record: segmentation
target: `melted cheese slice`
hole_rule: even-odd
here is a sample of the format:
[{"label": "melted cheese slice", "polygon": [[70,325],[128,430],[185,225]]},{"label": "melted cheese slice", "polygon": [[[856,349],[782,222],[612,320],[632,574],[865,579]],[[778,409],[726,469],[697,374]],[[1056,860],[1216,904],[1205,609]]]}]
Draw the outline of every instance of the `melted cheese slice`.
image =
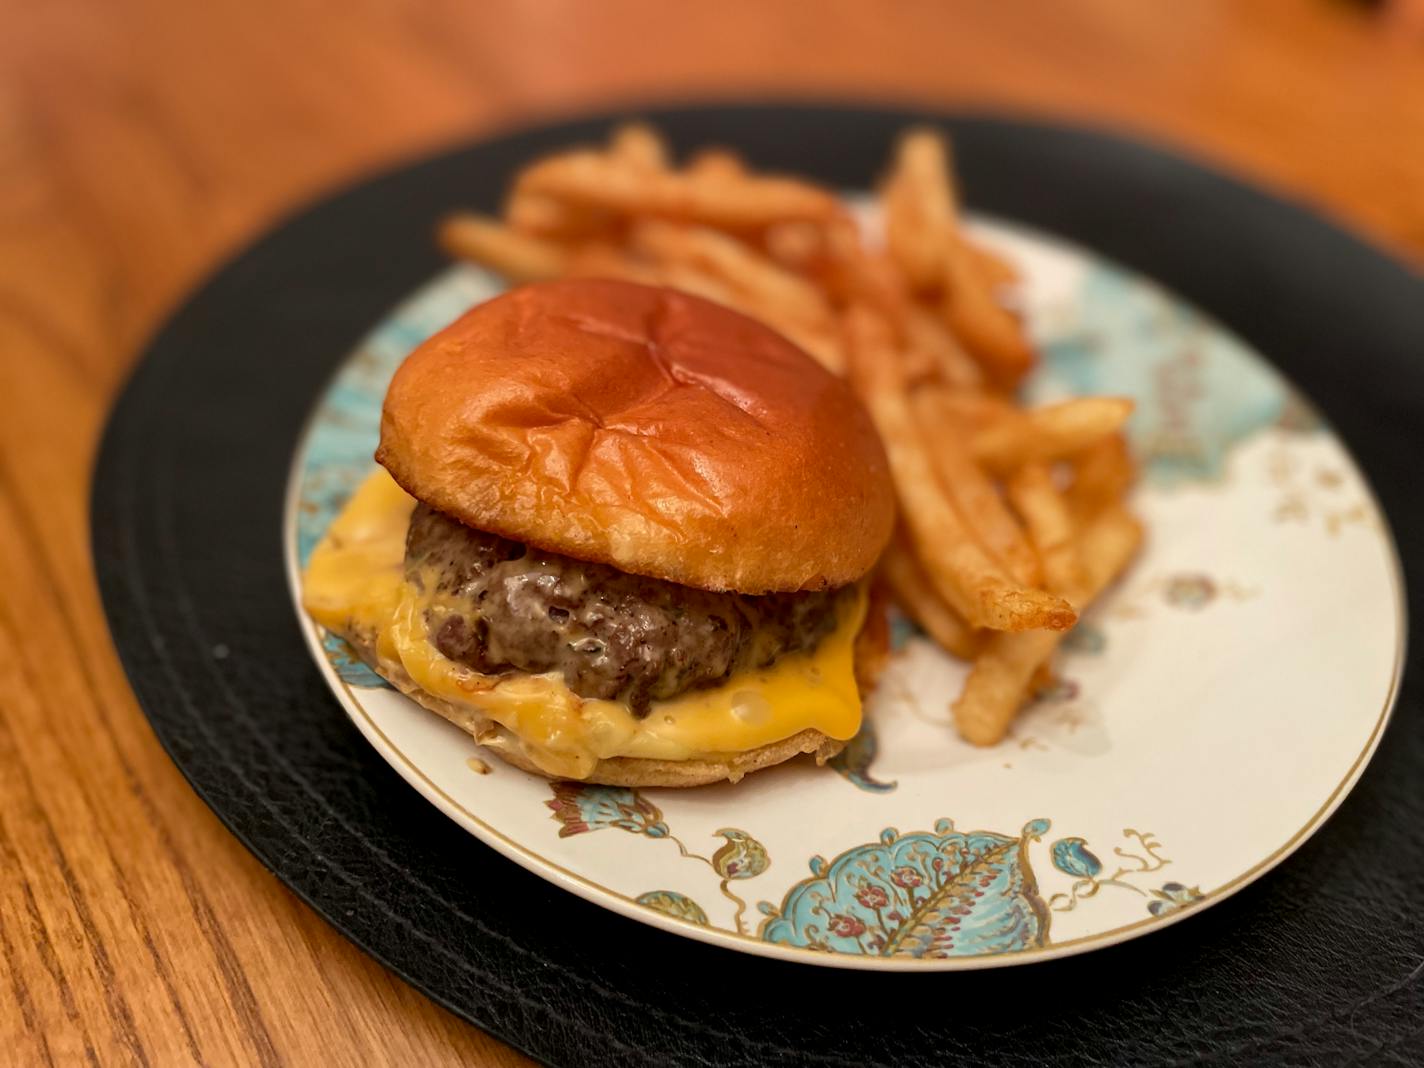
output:
[{"label": "melted cheese slice", "polygon": [[330,631],[374,641],[381,661],[400,665],[419,689],[452,704],[476,709],[511,733],[535,764],[549,773],[572,778],[587,777],[599,759],[619,756],[668,760],[712,758],[750,750],[813,728],[836,740],[852,738],[861,724],[861,704],[854,672],[854,644],[867,610],[864,589],[839,601],[837,628],[811,652],[782,656],[770,668],[737,674],[719,688],[693,690],[671,701],[656,702],[641,720],[622,702],[580,698],[567,687],[560,674],[486,676],[441,655],[431,641],[424,621],[433,596],[404,581],[403,564],[405,536],[414,502],[379,468],[359,489],[314,551],[304,578],[303,603],[310,615]]}]

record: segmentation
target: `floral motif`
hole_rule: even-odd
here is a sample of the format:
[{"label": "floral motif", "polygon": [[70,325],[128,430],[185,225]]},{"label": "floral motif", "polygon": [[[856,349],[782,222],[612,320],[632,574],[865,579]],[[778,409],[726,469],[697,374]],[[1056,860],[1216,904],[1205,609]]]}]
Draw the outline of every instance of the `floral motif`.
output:
[{"label": "floral motif", "polygon": [[866,885],[857,890],[854,895],[857,901],[867,908],[874,910],[884,909],[889,904],[889,897],[885,889],[876,885]]},{"label": "floral motif", "polygon": [[1214,329],[1187,306],[1117,269],[1095,265],[1085,276],[1060,320],[1042,341],[1043,368],[1027,385],[1030,402],[1047,401],[1068,394],[1120,393],[1132,396],[1138,404],[1126,428],[1147,482],[1158,487],[1218,481],[1225,474],[1228,456],[1236,445],[1267,428],[1283,423],[1306,430],[1308,421],[1297,411],[1288,411],[1292,393],[1280,377],[1230,334]]},{"label": "floral motif", "polygon": [[1107,642],[1106,636],[1102,628],[1091,622],[1084,621],[1079,623],[1069,631],[1060,644],[1060,648],[1066,652],[1097,655],[1105,650]]},{"label": "floral motif", "polygon": [[1035,696],[1038,700],[1046,702],[1062,703],[1074,700],[1080,695],[1081,688],[1078,682],[1072,679],[1059,677],[1037,692]]},{"label": "floral motif", "polygon": [[1160,851],[1161,845],[1150,832],[1146,833],[1126,828],[1123,837],[1135,843],[1140,853],[1114,846],[1113,853],[1123,861],[1110,875],[1102,876],[1103,865],[1097,856],[1087,849],[1086,841],[1078,837],[1061,839],[1053,844],[1050,851],[1054,866],[1059,870],[1076,878],[1068,893],[1053,894],[1048,903],[1053,911],[1071,912],[1080,901],[1093,897],[1106,885],[1147,897],[1147,892],[1129,881],[1132,876],[1154,872],[1171,863]]},{"label": "floral motif", "polygon": [[674,918],[685,920],[703,926],[709,926],[709,920],[704,910],[694,901],[685,895],[675,891],[661,890],[644,893],[636,899],[636,903]]},{"label": "floral motif", "polygon": [[1183,573],[1169,577],[1164,585],[1163,596],[1167,603],[1173,606],[1195,611],[1206,607],[1215,599],[1217,591],[1215,584],[1209,576],[1198,573]]},{"label": "floral motif", "polygon": [[1187,887],[1177,882],[1167,882],[1159,889],[1154,889],[1150,892],[1154,898],[1147,906],[1151,914],[1158,917],[1173,913],[1201,901],[1205,896],[1197,886]]},{"label": "floral motif", "polygon": [[[636,790],[572,782],[552,782],[553,799],[544,802],[560,825],[559,837],[567,837],[611,827],[642,836],[671,841],[682,856],[708,865],[720,878],[720,891],[736,908],[732,919],[738,933],[746,933],[743,917],[748,903],[728,888],[731,882],[753,878],[763,873],[771,862],[765,847],[748,832],[735,828],[723,828],[713,833],[725,840],[710,858],[691,851],[667,826],[659,809]],[[636,900],[642,905],[695,922],[708,922],[699,905],[675,891],[653,891]]]},{"label": "floral motif", "polygon": [[561,826],[558,837],[566,837],[610,827],[654,838],[668,838],[669,831],[658,808],[635,791],[628,789],[567,782],[555,782],[551,784],[554,797],[545,803]]},{"label": "floral motif", "polygon": [[867,715],[862,722],[861,728],[839,753],[828,762],[828,766],[861,790],[874,793],[883,793],[895,790],[898,784],[894,781],[886,782],[875,779],[869,771],[878,751],[878,742],[872,719]]},{"label": "floral motif", "polygon": [[1070,837],[1055,841],[1051,847],[1051,856],[1053,864],[1057,869],[1071,876],[1090,878],[1096,877],[1102,870],[1101,862],[1093,853],[1086,848],[1086,840],[1080,837]]},{"label": "floral motif", "polygon": [[725,844],[714,853],[711,859],[712,868],[725,880],[739,880],[753,877],[765,871],[769,864],[769,858],[763,845],[746,832],[731,827],[713,832],[725,839]]},{"label": "floral motif", "polygon": [[854,916],[843,914],[836,914],[831,917],[828,924],[829,931],[838,938],[857,938],[866,931],[866,925],[860,920]]},{"label": "floral motif", "polygon": [[[1083,837],[1063,837],[1048,846],[1053,868],[1075,879],[1071,889],[1044,901],[1029,863],[1028,848],[1051,828],[1048,819],[1030,820],[1017,838],[985,831],[958,832],[950,819],[940,819],[932,831],[901,835],[893,828],[884,829],[878,841],[847,850],[829,863],[819,855],[810,860],[811,877],[790,888],[779,908],[764,900],[759,907],[764,916],[759,935],[765,941],[831,952],[930,958],[1010,952],[1049,944],[1049,919],[1053,911],[1069,911],[1107,885],[1149,897],[1130,877],[1157,870],[1169,863],[1154,836],[1127,828],[1124,835],[1138,850],[1113,848],[1121,863],[1110,875]],[[674,842],[682,856],[706,864],[720,878],[719,891],[736,906],[731,925],[740,934],[750,933],[743,918],[747,903],[730,889],[730,884],[757,877],[768,869],[771,860],[762,842],[740,828],[723,828],[713,833],[724,841],[710,857],[691,852],[669,829],[658,808],[635,790],[567,782],[550,783],[554,798],[546,802],[564,837],[612,827],[634,834]],[[711,922],[699,903],[677,890],[655,890],[637,897],[637,903],[669,916],[710,927]],[[1171,881],[1150,892],[1149,911],[1161,917],[1202,899],[1201,890]]]},{"label": "floral motif", "polygon": [[1309,523],[1317,517],[1324,521],[1326,531],[1332,537],[1338,536],[1348,527],[1376,522],[1374,510],[1337,468],[1318,466],[1310,469],[1288,450],[1283,448],[1274,452],[1267,460],[1267,475],[1281,495],[1271,516],[1276,522]]},{"label": "floral motif", "polygon": [[747,902],[729,889],[729,882],[753,878],[766,870],[770,863],[770,859],[763,845],[746,832],[733,828],[724,828],[713,833],[724,838],[725,842],[713,855],[709,862],[714,871],[721,877],[720,889],[723,895],[735,904],[734,922],[739,933],[745,933],[744,915]]},{"label": "floral motif", "polygon": [[906,866],[895,868],[891,873],[891,881],[900,887],[911,890],[923,884],[923,880],[920,874],[913,868]]},{"label": "floral motif", "polygon": [[887,956],[936,958],[1009,952],[1047,943],[1049,914],[1028,863],[1026,847],[1049,830],[1049,820],[1031,820],[1017,838],[981,831],[957,832],[949,819],[940,819],[932,831],[901,835],[893,828],[884,829],[878,841],[848,850],[829,862],[818,856],[810,860],[811,877],[790,888],[779,909],[767,901],[759,906],[766,917],[760,933],[765,941],[825,951]]},{"label": "floral motif", "polygon": [[337,635],[327,632],[323,635],[322,644],[329,662],[340,679],[348,685],[367,688],[392,688],[389,684],[358,656],[349,644]]}]

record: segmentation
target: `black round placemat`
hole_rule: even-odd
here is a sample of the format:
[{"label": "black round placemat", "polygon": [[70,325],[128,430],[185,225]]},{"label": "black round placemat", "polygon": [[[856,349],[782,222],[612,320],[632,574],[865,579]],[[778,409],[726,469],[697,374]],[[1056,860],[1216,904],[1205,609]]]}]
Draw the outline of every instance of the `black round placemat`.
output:
[{"label": "black round placemat", "polygon": [[[758,959],[680,939],[605,912],[527,873],[458,829],[398,778],[351,726],[307,656],[284,582],[279,524],[289,460],[305,416],[326,377],[384,311],[442,266],[430,238],[434,219],[456,205],[495,209],[509,173],[541,152],[605,132],[603,117],[515,133],[387,174],[300,213],[224,267],[163,327],[113,412],[93,479],[93,546],[103,599],[124,665],[156,733],[201,797],[268,867],[343,933],[442,1004],[534,1056],[559,1064],[759,1064],[798,1059],[825,1064],[1276,1062],[1414,1063],[1424,1022],[1424,919],[1417,904],[1424,876],[1424,739],[1417,651],[1394,719],[1371,769],[1334,819],[1279,871],[1177,927],[1083,957],[991,972],[915,975],[846,973]],[[679,148],[715,141],[736,146],[760,166],[800,171],[845,188],[870,183],[899,127],[928,119],[949,129],[970,204],[1074,239],[1160,279],[1253,343],[1318,401],[1367,469],[1392,520],[1415,600],[1424,546],[1424,504],[1416,472],[1424,447],[1424,281],[1308,212],[1158,149],[1098,132],[1030,122],[854,107],[738,105],[651,111]]]}]

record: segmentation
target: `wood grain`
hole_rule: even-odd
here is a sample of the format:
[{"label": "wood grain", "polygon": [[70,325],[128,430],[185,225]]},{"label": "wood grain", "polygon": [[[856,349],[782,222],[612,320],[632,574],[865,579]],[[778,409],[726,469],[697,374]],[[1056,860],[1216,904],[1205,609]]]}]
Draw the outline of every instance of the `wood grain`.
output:
[{"label": "wood grain", "polygon": [[410,6],[367,0],[256,5],[248,0],[57,0],[0,7],[0,557],[0,980],[0,1062],[27,1064],[524,1063],[522,1056],[444,1013],[346,944],[261,868],[198,801],[157,745],[133,700],[109,644],[87,552],[86,485],[101,418],[145,337],[215,262],[292,206],[375,165],[543,113],[623,100],[773,92],[1014,108],[1109,123],[1177,143],[1318,206],[1416,259],[1424,253],[1424,59],[1417,2],[1380,9],[1318,0],[1160,5],[1118,0],[1048,4],[729,0],[702,6],[631,0],[448,0]]}]

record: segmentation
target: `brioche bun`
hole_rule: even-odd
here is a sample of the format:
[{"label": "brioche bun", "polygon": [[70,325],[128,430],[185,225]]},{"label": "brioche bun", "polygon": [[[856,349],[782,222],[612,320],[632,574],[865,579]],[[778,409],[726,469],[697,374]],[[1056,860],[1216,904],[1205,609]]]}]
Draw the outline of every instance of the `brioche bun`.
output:
[{"label": "brioche bun", "polygon": [[837,587],[858,580],[870,570],[890,536],[895,505],[884,451],[868,417],[847,385],[768,327],[729,309],[679,292],[618,281],[575,279],[523,286],[476,307],[415,350],[398,370],[385,399],[377,459],[409,494],[472,527],[557,553],[684,585],[751,594]]}]

